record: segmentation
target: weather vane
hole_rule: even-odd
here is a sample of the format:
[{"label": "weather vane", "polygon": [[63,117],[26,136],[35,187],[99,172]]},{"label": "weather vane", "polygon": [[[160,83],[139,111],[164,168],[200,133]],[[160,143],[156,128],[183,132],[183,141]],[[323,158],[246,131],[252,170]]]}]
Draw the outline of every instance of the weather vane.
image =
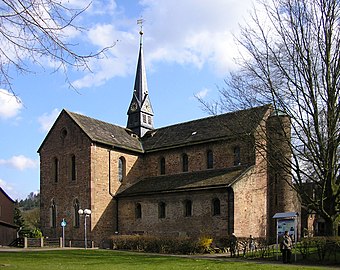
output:
[{"label": "weather vane", "polygon": [[142,18],[137,20],[137,24],[140,25],[140,33],[139,31],[140,35],[140,43],[142,46],[142,42],[143,28],[143,22],[146,21]]},{"label": "weather vane", "polygon": [[143,28],[143,24],[145,20],[142,18],[137,20],[137,24],[140,25],[140,32],[143,33],[142,28]]}]

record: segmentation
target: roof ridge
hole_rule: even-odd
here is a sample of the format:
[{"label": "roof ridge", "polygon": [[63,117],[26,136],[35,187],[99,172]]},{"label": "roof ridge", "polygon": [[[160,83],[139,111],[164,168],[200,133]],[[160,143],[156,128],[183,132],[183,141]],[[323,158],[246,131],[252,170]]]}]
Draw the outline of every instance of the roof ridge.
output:
[{"label": "roof ridge", "polygon": [[126,129],[126,127],[121,126],[117,124],[115,124],[102,120],[92,117],[79,113],[74,112],[64,109],[70,116],[75,115],[89,119],[90,119],[100,122],[114,126],[124,129]]},{"label": "roof ridge", "polygon": [[165,126],[163,127],[157,128],[148,132],[149,133],[155,132],[159,130],[170,128],[172,128],[176,126],[187,125],[187,124],[201,121],[211,119],[220,117],[228,115],[231,115],[252,110],[259,110],[262,108],[268,107],[268,109],[271,105],[270,104],[266,104],[266,105],[259,106],[257,107],[253,107],[245,109],[229,112],[224,113],[216,115],[209,116],[197,119],[191,120],[184,122],[179,123]]}]

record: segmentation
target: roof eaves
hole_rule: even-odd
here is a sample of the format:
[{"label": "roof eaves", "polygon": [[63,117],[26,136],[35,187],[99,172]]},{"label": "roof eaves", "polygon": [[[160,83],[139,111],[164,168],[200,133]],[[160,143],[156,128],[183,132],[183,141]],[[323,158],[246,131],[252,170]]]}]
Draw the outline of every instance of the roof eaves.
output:
[{"label": "roof eaves", "polygon": [[4,225],[4,226],[16,229],[19,227],[17,225],[13,224],[0,220],[0,225]]},{"label": "roof eaves", "polygon": [[198,187],[184,188],[168,190],[155,191],[143,192],[137,192],[128,194],[124,194],[124,190],[122,193],[123,194],[118,194],[114,197],[120,198],[127,197],[134,197],[144,195],[150,195],[167,194],[176,193],[181,192],[181,193],[185,192],[196,191],[208,190],[215,189],[227,188],[231,185],[227,184],[222,184],[218,185],[214,185],[202,187]]},{"label": "roof eaves", "polygon": [[40,151],[47,140],[47,139],[51,133],[51,132],[53,129],[55,125],[55,124],[59,119],[63,113],[63,112],[68,113],[64,108],[60,113],[56,120],[55,121],[45,137],[43,141],[39,147],[37,151],[37,153],[40,153]]},{"label": "roof eaves", "polygon": [[5,192],[3,188],[0,187],[0,191],[13,203],[15,203],[15,201]]},{"label": "roof eaves", "polygon": [[142,149],[140,149],[129,147],[122,145],[118,144],[114,144],[104,141],[96,139],[95,140],[91,140],[94,142],[106,145],[111,147],[112,148],[122,149],[134,152],[143,153],[144,153],[144,151],[142,147],[140,148]]},{"label": "roof eaves", "polygon": [[246,174],[256,166],[254,165],[252,165],[250,166],[242,172],[239,176],[234,179],[234,181],[233,181],[229,184],[230,188],[232,186],[242,178],[243,178],[245,174]]}]

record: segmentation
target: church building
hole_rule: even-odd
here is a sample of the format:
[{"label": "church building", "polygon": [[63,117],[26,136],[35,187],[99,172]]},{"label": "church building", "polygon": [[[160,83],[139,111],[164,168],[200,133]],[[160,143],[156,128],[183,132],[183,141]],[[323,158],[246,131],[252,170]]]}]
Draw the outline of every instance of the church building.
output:
[{"label": "church building", "polygon": [[291,155],[282,133],[290,134],[290,118],[275,112],[270,105],[232,112],[159,128],[154,127],[154,113],[149,95],[143,56],[142,30],[135,82],[131,101],[128,108],[127,127],[122,127],[66,110],[62,111],[39,148],[40,162],[41,221],[43,235],[52,238],[62,236],[61,220],[66,220],[65,235],[67,241],[84,239],[84,216],[78,213],[79,209],[90,209],[91,213],[87,218],[87,238],[99,246],[107,238],[116,234],[143,234],[159,236],[185,236],[196,237],[202,235],[209,235],[215,239],[225,237],[234,232],[238,236],[249,236],[271,238],[275,237],[275,222],[272,218],[275,213],[280,212],[296,211],[294,203],[295,197],[289,185],[290,177],[286,170],[278,165]]}]

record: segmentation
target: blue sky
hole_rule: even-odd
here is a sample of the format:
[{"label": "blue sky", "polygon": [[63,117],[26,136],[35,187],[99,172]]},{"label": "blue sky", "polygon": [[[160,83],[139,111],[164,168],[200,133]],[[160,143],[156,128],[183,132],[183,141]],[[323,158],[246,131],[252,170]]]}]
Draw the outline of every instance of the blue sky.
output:
[{"label": "blue sky", "polygon": [[[233,0],[151,0],[135,1],[93,0],[90,8],[76,22],[89,30],[82,34],[70,32],[67,39],[79,43],[78,51],[94,51],[101,47],[109,45],[118,40],[117,44],[106,53],[106,58],[90,61],[92,72],[68,69],[69,80],[77,87],[77,91],[69,88],[62,73],[52,73],[51,63],[47,61],[44,69],[31,65],[34,74],[18,75],[13,78],[13,89],[22,103],[17,102],[15,98],[9,95],[9,91],[0,85],[0,186],[14,199],[24,199],[28,194],[39,190],[39,157],[37,150],[57,116],[63,108],[118,125],[126,126],[128,108],[132,95],[139,45],[139,27],[135,22],[142,16],[144,20],[144,52],[149,92],[155,115],[155,128],[208,116],[194,97],[195,93],[206,99],[215,99],[218,95],[217,86],[224,87],[223,80],[231,70],[235,69],[234,59],[239,54],[233,35],[238,35],[239,29],[238,25],[243,24],[247,19],[252,0],[237,1]],[[81,0],[69,0],[69,4],[75,7],[83,6],[85,2]]]}]

